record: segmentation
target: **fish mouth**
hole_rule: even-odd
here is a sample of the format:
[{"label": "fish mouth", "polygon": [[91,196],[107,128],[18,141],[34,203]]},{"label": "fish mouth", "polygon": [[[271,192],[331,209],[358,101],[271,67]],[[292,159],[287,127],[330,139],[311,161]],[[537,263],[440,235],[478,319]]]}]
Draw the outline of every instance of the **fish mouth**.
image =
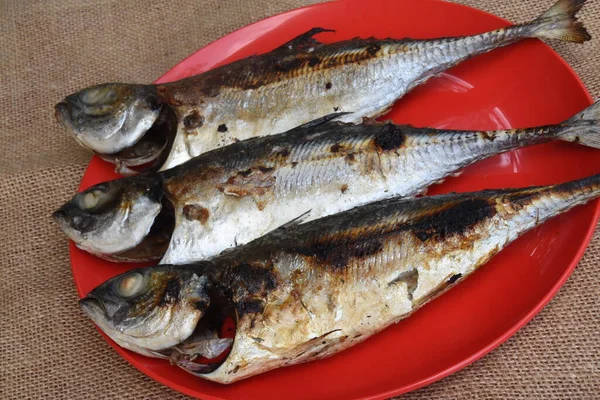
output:
[{"label": "fish mouth", "polygon": [[[192,335],[178,345],[159,352],[161,356],[169,359],[171,363],[196,376],[202,376],[212,373],[225,363],[233,349],[237,327],[237,315],[231,302],[220,296],[213,293],[209,307],[198,322]],[[209,357],[205,355],[196,353],[193,349],[201,348],[203,340],[208,336],[212,336],[213,340],[217,340],[221,347],[217,354],[213,354]]]},{"label": "fish mouth", "polygon": [[[116,165],[116,171],[125,176],[131,176],[147,171],[158,171],[167,159],[173,145],[177,129],[177,117],[174,111],[170,106],[163,104],[160,112],[153,124],[142,136],[136,143],[128,148],[112,154],[98,154],[101,158]],[[62,110],[64,106],[61,106],[60,114],[65,113]]]},{"label": "fish mouth", "polygon": [[70,121],[71,121],[70,114],[71,116],[71,106],[68,101],[63,100],[55,105],[55,112],[54,114],[57,121],[62,125],[68,129],[72,129],[73,127]]},{"label": "fish mouth", "polygon": [[96,322],[98,316],[101,315],[107,316],[106,309],[103,303],[99,300],[90,295],[86,296],[86,297],[79,300],[79,305],[83,312],[87,315],[94,321]]},{"label": "fish mouth", "polygon": [[68,225],[72,222],[72,217],[62,208],[60,208],[52,213],[52,217],[55,222],[62,227],[64,224]]},{"label": "fish mouth", "polygon": [[67,211],[65,205],[59,209],[53,212],[51,216],[54,221],[67,237],[71,240],[77,244],[81,242],[81,238],[79,237],[79,233],[74,226],[73,216]]}]

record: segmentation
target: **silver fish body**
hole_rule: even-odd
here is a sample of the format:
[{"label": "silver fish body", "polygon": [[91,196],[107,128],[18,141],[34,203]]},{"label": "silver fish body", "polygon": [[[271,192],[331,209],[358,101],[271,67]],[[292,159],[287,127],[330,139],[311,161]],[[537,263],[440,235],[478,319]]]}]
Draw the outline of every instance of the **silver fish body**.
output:
[{"label": "silver fish body", "polygon": [[[600,131],[597,124],[599,104],[595,104],[562,124],[526,129],[482,132],[437,130],[369,121],[356,125],[328,120],[337,116],[332,115],[282,134],[251,139],[205,153],[177,167],[144,178],[162,191],[158,218],[148,211],[144,227],[138,232],[147,232],[157,239],[171,237],[162,264],[180,264],[212,257],[225,249],[251,241],[305,213],[306,221],[343,211],[370,202],[390,197],[417,195],[433,184],[479,160],[508,150],[557,139],[575,142],[598,148]],[[81,216],[85,221],[98,219],[111,220],[115,208],[120,216],[128,216],[133,208],[143,197],[126,196],[121,200],[103,201],[113,206],[97,210],[71,210],[91,191],[96,192],[94,187],[77,195],[58,214],[60,224],[80,248],[100,255],[102,246],[99,228],[89,229],[78,236],[72,221]],[[137,223],[130,218],[121,219],[113,223],[127,228],[103,232],[114,242],[131,247],[141,242],[130,242]],[[120,254],[105,246],[104,257],[116,261],[135,260],[134,251]],[[112,182],[128,188],[139,177],[131,177]],[[153,218],[161,223],[165,231],[158,230]],[[91,223],[84,224],[99,227],[107,224]],[[64,214],[73,218],[61,219]],[[152,255],[161,256],[156,250]]]},{"label": "silver fish body", "polygon": [[[174,205],[176,222],[169,247],[161,263],[168,264],[182,264],[211,257],[230,247],[246,243],[301,215],[308,221],[343,211],[370,202],[396,196],[404,197],[420,194],[430,186],[482,159],[513,149],[557,139],[575,141],[597,147],[598,127],[594,122],[581,120],[560,125],[492,132],[449,131],[372,122],[360,125],[331,122],[316,127],[265,138],[257,138],[214,151],[164,173],[167,195]],[[600,106],[595,104],[586,113]]]},{"label": "silver fish body", "polygon": [[[394,199],[377,202],[318,220],[277,230],[257,240],[195,265],[154,267],[133,272],[146,274],[149,283],[153,276],[168,276],[160,282],[177,281],[177,289],[187,282],[203,280],[205,287],[198,289],[204,300],[198,303],[204,319],[214,318],[214,310],[228,310],[237,320],[235,336],[231,350],[223,362],[200,368],[184,359],[174,363],[203,378],[222,383],[229,383],[276,368],[326,357],[348,348],[402,319],[468,276],[519,236],[550,218],[600,196],[600,175],[552,186],[487,191],[402,200]],[[139,342],[137,337],[105,316],[97,302],[103,302],[107,288],[106,283],[94,290],[82,303],[83,308],[106,333],[123,346]],[[133,294],[129,303],[136,305],[136,297],[148,299],[148,290],[155,294],[155,303],[162,305],[151,310],[152,315],[161,315],[187,298],[183,290],[169,302],[162,301],[165,292],[147,284]],[[110,281],[109,287],[131,278],[131,272]],[[154,350],[160,358],[173,351],[166,347]],[[148,323],[153,320],[143,314],[138,316]],[[126,307],[120,312],[126,315],[131,311]],[[169,326],[170,331],[177,332],[176,326]],[[162,283],[156,287],[169,287]]]},{"label": "silver fish body", "polygon": [[[57,106],[56,117],[72,131],[79,142],[117,165],[117,170],[124,174],[134,174],[145,168],[169,169],[212,149],[253,137],[279,133],[336,111],[349,112],[339,120],[346,122],[358,122],[364,117],[376,117],[387,111],[395,101],[416,86],[447,69],[473,56],[528,38],[551,38],[582,43],[590,37],[574,16],[585,0],[559,0],[552,8],[534,21],[472,36],[423,40],[401,39],[355,39],[329,44],[320,43],[312,36],[327,30],[315,28],[267,54],[247,58],[180,81],[141,88],[137,85],[115,84],[102,85],[87,89],[70,96]],[[148,138],[139,133],[145,130],[152,131]],[[152,130],[147,127],[156,120]]]}]

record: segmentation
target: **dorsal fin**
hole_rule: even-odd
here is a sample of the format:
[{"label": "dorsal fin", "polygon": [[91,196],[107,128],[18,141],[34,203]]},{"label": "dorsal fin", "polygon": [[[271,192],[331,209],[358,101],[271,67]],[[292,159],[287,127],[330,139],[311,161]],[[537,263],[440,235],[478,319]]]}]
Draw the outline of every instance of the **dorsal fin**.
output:
[{"label": "dorsal fin", "polygon": [[333,30],[316,27],[298,36],[279,47],[274,51],[282,51],[284,50],[288,52],[301,52],[322,43],[312,37],[315,35],[324,32],[336,32]]},{"label": "dorsal fin", "polygon": [[259,253],[257,250],[270,247],[269,246],[272,242],[276,242],[278,238],[285,236],[286,232],[293,230],[303,223],[309,216],[312,210],[309,210],[276,228],[273,229],[262,236],[249,242],[244,245],[223,250],[217,257],[220,258],[234,257],[242,249],[250,253],[255,255]]},{"label": "dorsal fin", "polygon": [[287,132],[294,131],[303,130],[308,128],[312,128],[324,125],[338,118],[351,113],[349,112],[338,112],[336,113],[332,113],[319,118],[315,119],[303,124],[291,129]]},{"label": "dorsal fin", "polygon": [[309,210],[287,222],[274,229],[270,232],[271,234],[275,232],[280,233],[290,230],[303,223],[309,217],[312,210]]}]

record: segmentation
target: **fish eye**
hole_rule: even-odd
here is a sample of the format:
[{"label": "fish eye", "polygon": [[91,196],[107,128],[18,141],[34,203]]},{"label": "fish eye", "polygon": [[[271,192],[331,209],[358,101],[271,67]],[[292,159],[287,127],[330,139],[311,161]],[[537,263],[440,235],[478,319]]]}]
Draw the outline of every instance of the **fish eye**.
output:
[{"label": "fish eye", "polygon": [[135,295],[139,293],[143,287],[144,280],[143,276],[139,273],[135,272],[127,275],[122,278],[116,285],[116,292],[121,296],[126,297],[130,297]]},{"label": "fish eye", "polygon": [[107,86],[91,89],[83,93],[82,98],[83,102],[89,105],[94,105],[109,104],[115,102],[117,99],[117,94],[115,90],[111,87],[105,87]]},{"label": "fish eye", "polygon": [[95,191],[89,192],[85,194],[82,198],[80,202],[80,207],[84,209],[90,209],[95,207],[98,203],[101,194],[97,192],[100,192],[96,190]]},{"label": "fish eye", "polygon": [[100,184],[84,192],[79,195],[76,202],[78,207],[83,210],[92,211],[99,211],[98,209],[105,205],[109,204],[112,200],[116,199],[119,192],[120,186],[111,182],[111,184]]}]

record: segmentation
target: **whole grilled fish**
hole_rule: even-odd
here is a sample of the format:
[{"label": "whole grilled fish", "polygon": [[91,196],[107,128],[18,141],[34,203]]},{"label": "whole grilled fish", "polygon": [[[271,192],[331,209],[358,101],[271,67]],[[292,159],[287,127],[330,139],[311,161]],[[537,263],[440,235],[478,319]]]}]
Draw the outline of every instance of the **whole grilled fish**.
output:
[{"label": "whole grilled fish", "polygon": [[177,82],[155,85],[142,85],[111,83],[88,88],[71,95],[56,106],[56,116],[72,133],[77,142],[116,165],[116,171],[129,176],[145,169],[167,169],[209,150],[248,138],[279,133],[336,111],[349,112],[339,119],[345,122],[358,122],[364,117],[376,117],[387,111],[397,99],[419,84],[470,57],[528,38],[556,39],[581,43],[591,38],[575,16],[586,0],[560,0],[543,15],[531,22],[472,36],[443,38],[431,40],[395,39],[355,39],[324,45],[312,37],[328,29],[314,28],[267,54],[247,58]]},{"label": "whole grilled fish", "polygon": [[[168,265],[134,270],[109,280],[92,291],[79,304],[102,330],[121,346],[145,355],[167,358],[184,369],[206,379],[222,383],[229,383],[276,368],[329,356],[362,341],[403,318],[469,275],[524,232],[563,212],[600,196],[600,174],[592,177],[558,185],[435,196],[415,199],[388,199],[300,225],[277,230],[255,241],[195,265],[177,266]],[[232,348],[225,359],[216,363],[197,363],[198,357],[222,352],[232,341],[218,338],[214,331],[226,315],[237,320]]]},{"label": "whole grilled fish", "polygon": [[227,248],[246,243],[309,211],[308,220],[346,210],[359,205],[393,196],[409,196],[421,193],[430,185],[481,159],[512,149],[556,139],[571,141],[600,148],[600,128],[597,123],[600,103],[596,103],[562,124],[526,129],[483,132],[438,130],[370,121],[357,125],[328,120],[337,115],[326,117],[282,134],[251,139],[205,153],[175,168],[150,175],[141,175],[99,184],[75,196],[53,215],[61,227],[79,248],[113,261],[138,261],[163,257],[163,264],[181,264],[213,256]]}]

